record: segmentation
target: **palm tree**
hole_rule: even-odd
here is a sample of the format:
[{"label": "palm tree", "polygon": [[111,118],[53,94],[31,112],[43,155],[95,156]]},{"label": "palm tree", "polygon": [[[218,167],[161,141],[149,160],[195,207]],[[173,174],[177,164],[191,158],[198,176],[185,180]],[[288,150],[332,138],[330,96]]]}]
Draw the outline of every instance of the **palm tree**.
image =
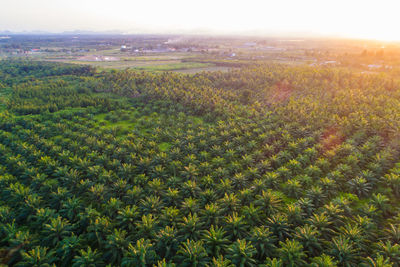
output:
[{"label": "palm tree", "polygon": [[259,225],[261,222],[261,210],[259,207],[255,207],[253,203],[251,203],[247,206],[243,206],[240,213],[241,213],[242,216],[244,216],[245,221],[251,226]]},{"label": "palm tree", "polygon": [[156,236],[157,244],[157,251],[158,255],[162,255],[164,258],[168,258],[175,253],[177,249],[179,244],[177,239],[177,230],[173,227],[166,226],[166,227],[162,229],[158,232]]},{"label": "palm tree", "polygon": [[254,200],[254,196],[253,191],[249,188],[245,188],[241,190],[238,193],[239,198],[241,205],[249,205]]},{"label": "palm tree", "polygon": [[45,236],[45,239],[43,240],[45,244],[50,244],[53,246],[55,246],[64,238],[71,235],[71,227],[68,221],[60,216],[56,217],[58,218],[52,218],[50,219],[50,223],[44,225],[43,235]]},{"label": "palm tree", "polygon": [[400,243],[400,226],[398,225],[389,224],[389,227],[386,228],[385,231],[387,237],[389,241],[393,242],[394,243]]},{"label": "palm tree", "polygon": [[216,185],[217,191],[222,195],[226,194],[227,193],[231,193],[233,190],[232,181],[230,179],[226,178],[227,179],[221,179],[219,184]]},{"label": "palm tree", "polygon": [[58,250],[57,248],[57,253],[60,257],[60,265],[64,267],[65,266],[70,266],[72,260],[76,254],[76,253],[79,247],[80,249],[81,238],[80,238],[75,235],[73,233],[70,237],[66,237],[62,240],[61,241]]},{"label": "palm tree", "polygon": [[182,171],[182,175],[188,179],[193,180],[195,180],[198,175],[198,169],[195,164],[189,163],[189,165],[185,166],[184,165],[184,170]]},{"label": "palm tree", "polygon": [[348,223],[343,226],[339,228],[339,231],[342,236],[346,238],[351,242],[354,247],[360,250],[366,251],[368,247],[365,243],[366,241],[367,235],[364,231],[360,226],[349,223]]},{"label": "palm tree", "polygon": [[308,223],[315,227],[321,235],[322,238],[327,239],[335,232],[331,229],[332,222],[329,219],[325,212],[321,212],[323,213],[316,213],[309,219]]},{"label": "palm tree", "polygon": [[[204,175],[206,176],[201,177],[200,182],[201,185],[207,189],[205,190],[210,189],[215,190],[211,188],[215,187],[214,186],[214,178],[209,174]],[[200,193],[200,194],[204,192],[205,191],[201,192]]]},{"label": "palm tree", "polygon": [[375,206],[384,216],[388,215],[390,206],[389,202],[389,198],[385,195],[379,193],[377,194],[372,194],[371,200],[371,204]]},{"label": "palm tree", "polygon": [[342,224],[343,223],[344,215],[344,209],[343,209],[338,205],[335,204],[331,202],[328,204],[327,204],[323,207],[324,213],[331,223],[337,226]]},{"label": "palm tree", "polygon": [[123,199],[125,203],[126,204],[134,204],[136,205],[140,202],[138,201],[143,199],[144,191],[142,187],[140,186],[134,186],[127,190],[127,191],[124,197],[123,195]]},{"label": "palm tree", "polygon": [[362,215],[366,217],[372,218],[376,221],[380,221],[378,220],[382,218],[382,217],[380,213],[374,205],[370,203],[363,203],[359,209],[361,214]]},{"label": "palm tree", "polygon": [[134,205],[133,206],[129,205],[125,207],[118,210],[118,214],[116,218],[121,228],[129,231],[133,231],[135,228],[135,222],[138,218],[139,216],[138,207]]},{"label": "palm tree", "polygon": [[142,173],[143,174],[140,174],[136,176],[135,176],[133,185],[143,186],[142,187],[146,185],[147,184],[149,179],[150,179],[149,177]]},{"label": "palm tree", "polygon": [[221,267],[232,267],[236,266],[228,259],[225,259],[222,255],[219,255],[218,258],[213,258],[212,261],[212,265],[208,265],[206,266]]},{"label": "palm tree", "polygon": [[319,254],[319,253],[322,249],[322,247],[319,240],[320,240],[320,232],[312,225],[305,225],[302,227],[297,227],[295,232],[294,235],[296,239],[297,240],[302,244],[304,248],[307,252],[309,256],[315,256]]},{"label": "palm tree", "polygon": [[305,215],[305,214],[300,206],[296,203],[286,204],[286,213],[289,223],[295,226],[300,225],[304,223]]},{"label": "palm tree", "polygon": [[163,192],[163,193],[166,197],[167,201],[167,205],[178,205],[179,201],[180,196],[181,198],[180,191],[177,189],[169,187],[166,191]]},{"label": "palm tree", "polygon": [[30,250],[31,251],[23,252],[21,253],[22,259],[17,265],[20,266],[32,266],[39,267],[43,266],[44,267],[48,266],[50,267],[52,263],[56,261],[57,259],[54,255],[54,251],[48,252],[48,247],[43,247],[37,246]]},{"label": "palm tree", "polygon": [[209,230],[205,230],[203,234],[203,239],[205,243],[207,252],[210,256],[216,257],[223,252],[229,242],[229,241],[225,236],[226,232],[222,228],[218,227],[219,226],[215,227],[212,224]]},{"label": "palm tree", "polygon": [[78,214],[83,211],[82,204],[81,200],[79,198],[73,197],[68,199],[62,203],[62,208],[61,206],[60,213],[65,217],[66,217],[72,222],[76,221],[78,218]]},{"label": "palm tree", "polygon": [[284,182],[288,180],[288,179],[295,174],[291,173],[291,170],[285,166],[280,166],[282,167],[279,167],[276,171],[280,180]]},{"label": "palm tree", "polygon": [[[257,178],[260,178],[260,171],[258,167],[256,166],[254,167],[248,167],[246,171],[245,172],[245,176],[246,176],[248,180],[253,180]],[[245,185],[248,183],[243,184]]]},{"label": "palm tree", "polygon": [[109,217],[113,219],[115,218],[119,210],[123,204],[123,202],[116,198],[112,197],[106,202],[108,203],[103,204],[103,209],[108,216]]},{"label": "palm tree", "polygon": [[199,211],[199,206],[198,201],[196,198],[190,197],[189,198],[185,198],[181,204],[181,208],[183,212],[182,213],[186,215],[190,213],[195,213]]},{"label": "palm tree", "polygon": [[155,217],[151,214],[147,214],[149,215],[143,215],[141,219],[142,220],[135,223],[135,224],[137,228],[137,236],[142,237],[150,238],[150,239],[154,237],[157,229],[157,221]]},{"label": "palm tree", "polygon": [[238,172],[242,171],[242,167],[241,163],[237,160],[234,160],[230,162],[227,166],[228,171],[230,171],[232,173]]},{"label": "palm tree", "polygon": [[104,263],[101,258],[101,254],[96,250],[92,250],[90,246],[89,246],[86,251],[82,249],[79,252],[80,255],[75,256],[72,262],[72,266],[75,267],[87,266],[88,267],[102,266],[105,264]]},{"label": "palm tree", "polygon": [[230,259],[235,266],[245,267],[246,266],[256,266],[256,261],[254,257],[257,252],[253,245],[252,246],[251,242],[246,242],[246,240],[241,240],[239,239],[227,248],[228,257]]},{"label": "palm tree", "polygon": [[153,244],[149,240],[141,238],[142,239],[137,240],[136,245],[129,244],[127,249],[124,252],[124,256],[122,260],[121,266],[125,266],[129,267],[138,266],[145,267],[151,264],[154,264],[157,260],[157,256],[153,248]]},{"label": "palm tree", "polygon": [[244,238],[247,232],[248,226],[243,217],[238,215],[235,211],[232,214],[225,217],[225,221],[226,225],[224,226],[229,234],[229,236],[230,240],[241,239],[239,238]]},{"label": "palm tree", "polygon": [[292,159],[285,165],[288,167],[292,174],[297,175],[298,175],[302,168],[300,161],[299,163],[296,159]]},{"label": "palm tree", "polygon": [[217,203],[212,203],[205,205],[205,206],[203,210],[201,210],[201,218],[205,225],[211,225],[213,224],[218,225],[220,220],[224,217],[221,216],[221,210],[218,205]]},{"label": "palm tree", "polygon": [[127,239],[127,232],[124,230],[118,229],[114,229],[113,233],[108,235],[107,238],[106,242],[105,247],[107,251],[104,255],[104,256],[107,260],[107,262],[111,262],[113,264],[120,265],[121,263],[122,258],[123,254],[123,250],[127,247],[129,242]]},{"label": "palm tree", "polygon": [[353,243],[347,238],[341,235],[339,235],[339,236],[332,239],[332,243],[330,245],[329,254],[335,258],[338,262],[338,265],[341,266],[347,267],[354,266],[359,260],[359,254],[358,250],[354,247]]},{"label": "palm tree", "polygon": [[155,264],[154,267],[176,267],[175,263],[166,262],[165,258],[164,257],[162,261],[158,261],[156,266]]},{"label": "palm tree", "polygon": [[223,198],[219,200],[219,205],[222,209],[225,214],[229,214],[233,212],[236,212],[238,207],[240,203],[238,198],[235,193],[227,194],[226,192]]},{"label": "palm tree", "polygon": [[261,208],[261,210],[265,212],[266,216],[273,214],[278,211],[281,206],[281,202],[282,202],[280,195],[275,192],[276,191],[269,190],[267,191],[262,191],[261,194],[256,196],[256,200],[255,202],[257,206]]},{"label": "palm tree", "polygon": [[272,216],[267,219],[267,223],[269,227],[269,228],[276,237],[281,241],[291,236],[291,229],[286,215],[281,213]]},{"label": "palm tree", "polygon": [[318,208],[319,207],[322,205],[326,196],[320,186],[316,185],[317,186],[312,186],[310,189],[306,190],[306,198],[310,199],[314,205],[314,206]]},{"label": "palm tree", "polygon": [[300,183],[297,179],[290,179],[283,185],[284,189],[284,190],[288,196],[294,198],[298,198],[301,194],[301,187],[302,187]]},{"label": "palm tree", "polygon": [[357,177],[353,179],[352,179],[349,181],[348,182],[351,192],[355,193],[358,197],[364,197],[368,196],[370,191],[371,191],[372,187],[367,181],[365,178],[361,177]]},{"label": "palm tree", "polygon": [[337,267],[337,261],[334,260],[331,256],[324,254],[323,254],[320,256],[312,258],[312,262],[310,266],[313,267]]},{"label": "palm tree", "polygon": [[201,241],[193,241],[188,239],[187,241],[181,244],[179,248],[176,257],[176,261],[180,262],[180,266],[190,266],[197,267],[206,266],[209,260],[207,254],[206,250],[203,246],[203,242]]},{"label": "palm tree", "polygon": [[94,185],[92,185],[87,193],[88,196],[93,202],[95,204],[101,203],[105,195],[105,185],[103,184],[97,183]]},{"label": "palm tree", "polygon": [[140,206],[141,210],[143,210],[145,214],[159,214],[164,204],[163,203],[159,196],[151,195],[150,196],[146,196],[145,198],[140,200]]},{"label": "palm tree", "polygon": [[391,263],[395,264],[395,266],[398,266],[398,264],[400,261],[400,245],[396,243],[394,244],[393,245],[390,241],[386,241],[386,243],[380,241],[377,246],[378,248],[377,247],[378,254],[380,254],[389,259],[390,259]]},{"label": "palm tree", "polygon": [[281,259],[274,258],[270,259],[272,258],[266,258],[265,262],[263,262],[265,263],[259,266],[266,267],[284,267],[283,263]]},{"label": "palm tree", "polygon": [[250,234],[249,239],[257,250],[257,259],[261,260],[266,258],[266,257],[274,255],[276,249],[275,242],[275,238],[272,233],[268,228],[264,226],[259,226],[261,227],[253,227],[251,230]]},{"label": "palm tree", "polygon": [[304,266],[305,264],[304,257],[305,259],[306,255],[303,250],[303,246],[298,242],[299,241],[286,239],[285,243],[281,241],[279,243],[281,247],[279,248],[278,249],[279,256],[285,266],[293,267],[298,266]]},{"label": "palm tree", "polygon": [[44,224],[46,224],[50,222],[50,219],[55,218],[56,218],[56,212],[54,209],[46,208],[39,208],[34,212],[37,213],[33,215],[33,214],[28,217],[28,220],[30,224],[33,229],[42,229]]},{"label": "palm tree", "polygon": [[361,172],[361,176],[366,179],[368,183],[369,183],[373,186],[375,186],[378,180],[376,174],[372,172],[373,171],[366,169],[368,170],[362,170]]},{"label": "palm tree", "polygon": [[198,186],[196,181],[194,180],[188,180],[183,183],[182,188],[181,190],[184,196],[189,197],[197,197],[201,190],[200,189]]},{"label": "palm tree", "polygon": [[375,258],[377,259],[370,258],[372,257],[367,257],[362,264],[363,267],[392,267],[393,265],[388,258],[383,257],[385,256],[379,255]]},{"label": "palm tree", "polygon": [[247,180],[246,176],[242,173],[235,173],[231,180],[232,180],[232,184],[236,190],[239,190],[246,187],[247,183]]},{"label": "palm tree", "polygon": [[113,183],[112,187],[114,192],[118,198],[120,198],[125,195],[127,189],[128,183],[127,185],[127,180],[121,179],[119,179]]},{"label": "palm tree", "polygon": [[323,172],[322,171],[318,166],[314,165],[310,165],[305,169],[305,173],[309,176],[315,179],[316,179],[321,176]]},{"label": "palm tree", "polygon": [[400,175],[395,173],[390,173],[385,175],[385,180],[390,188],[392,189],[393,194],[397,197],[399,197],[400,195]]},{"label": "palm tree", "polygon": [[261,173],[265,173],[265,172],[270,170],[271,168],[271,161],[268,159],[263,159],[258,163],[258,167]]},{"label": "palm tree", "polygon": [[331,179],[327,177],[324,177],[319,180],[319,184],[321,187],[324,193],[325,194],[329,197],[332,197],[335,193],[337,189],[336,183],[335,180]]},{"label": "palm tree", "polygon": [[253,157],[251,156],[253,155],[247,154],[246,154],[242,156],[242,161],[245,167],[249,167],[254,161]]},{"label": "palm tree", "polygon": [[162,210],[159,220],[160,218],[160,224],[166,226],[164,225],[176,226],[180,220],[180,214],[179,209],[173,206],[169,206],[171,207],[166,207]]},{"label": "palm tree", "polygon": [[256,179],[252,182],[251,189],[254,193],[255,194],[261,194],[262,191],[269,187],[272,188],[276,188],[265,183],[267,182],[265,175],[266,176],[265,174],[262,178]]},{"label": "palm tree", "polygon": [[147,185],[149,192],[156,195],[160,195],[161,193],[164,189],[164,183],[158,178],[154,178],[154,179],[147,183]]},{"label": "palm tree", "polygon": [[201,233],[200,231],[203,225],[196,213],[192,215],[191,212],[188,216],[184,217],[182,221],[179,225],[180,233],[181,233],[183,238],[186,239],[190,239],[197,240],[201,237]]}]

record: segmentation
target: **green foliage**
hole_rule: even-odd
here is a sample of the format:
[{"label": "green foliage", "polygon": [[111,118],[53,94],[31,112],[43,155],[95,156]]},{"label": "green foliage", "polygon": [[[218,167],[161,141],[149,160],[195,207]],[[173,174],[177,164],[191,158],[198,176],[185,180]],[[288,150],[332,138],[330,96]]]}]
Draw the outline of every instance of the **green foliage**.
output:
[{"label": "green foliage", "polygon": [[4,99],[8,110],[0,112],[0,263],[15,266],[338,266],[397,266],[400,261],[400,218],[399,214],[400,178],[398,120],[400,95],[395,86],[389,90],[385,87],[390,77],[358,74],[338,69],[261,65],[224,73],[205,73],[193,75],[128,71],[95,72],[84,67],[49,63],[0,61],[0,75],[4,89],[12,89]]}]

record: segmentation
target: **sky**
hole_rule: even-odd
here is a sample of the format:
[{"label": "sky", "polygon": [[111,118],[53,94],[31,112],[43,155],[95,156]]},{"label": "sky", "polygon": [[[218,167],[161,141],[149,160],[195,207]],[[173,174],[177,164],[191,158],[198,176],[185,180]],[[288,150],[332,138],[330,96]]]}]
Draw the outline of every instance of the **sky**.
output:
[{"label": "sky", "polygon": [[103,31],[117,30],[126,33],[182,33],[205,34],[282,35],[315,35],[385,40],[386,41],[400,41],[400,18],[398,14],[400,6],[400,1],[396,0],[250,0],[200,0],[196,1],[188,0],[126,0],[0,0],[0,30],[21,31],[41,31],[58,32],[78,30]]}]

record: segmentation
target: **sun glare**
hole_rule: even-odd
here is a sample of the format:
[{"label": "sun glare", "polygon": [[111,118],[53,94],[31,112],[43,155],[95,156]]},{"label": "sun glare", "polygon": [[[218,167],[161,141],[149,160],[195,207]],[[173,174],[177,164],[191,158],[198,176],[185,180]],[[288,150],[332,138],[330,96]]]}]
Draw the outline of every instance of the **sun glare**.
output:
[{"label": "sun glare", "polygon": [[[140,28],[157,29],[161,31],[179,32],[180,30],[198,32],[206,31],[218,33],[263,34],[303,34],[330,35],[356,38],[375,39],[389,41],[400,40],[400,33],[396,28],[400,24],[400,20],[396,13],[396,9],[390,8],[390,1],[347,1],[339,0],[334,2],[313,0],[303,1],[265,1],[249,0],[245,2],[241,1],[229,1],[223,0],[219,1],[205,0],[200,3],[180,0],[144,2],[129,2],[125,4],[125,8],[107,8],[108,1],[101,0],[96,3],[102,7],[93,12],[93,19],[100,17],[107,18],[107,22],[112,22],[113,27],[123,27],[134,31]],[[88,9],[90,4],[86,3]]]},{"label": "sun glare", "polygon": [[56,32],[76,29],[102,31],[107,30],[118,30],[128,33],[198,33],[283,35],[294,34],[298,35],[339,36],[353,38],[378,39],[388,41],[400,41],[400,32],[397,28],[400,23],[400,18],[397,14],[396,2],[390,0],[372,1],[373,0],[361,1],[357,0],[351,1],[338,0],[334,1],[323,1],[317,0],[295,1],[291,0],[273,1],[249,0],[245,1],[231,0],[218,0],[189,1],[177,0],[163,1],[159,0],[149,1],[135,1],[115,0],[111,3],[107,0],[71,0],[67,2],[46,0],[30,1],[24,1],[24,9],[20,9],[20,1],[3,0],[8,8],[0,10],[0,30],[39,30]]}]

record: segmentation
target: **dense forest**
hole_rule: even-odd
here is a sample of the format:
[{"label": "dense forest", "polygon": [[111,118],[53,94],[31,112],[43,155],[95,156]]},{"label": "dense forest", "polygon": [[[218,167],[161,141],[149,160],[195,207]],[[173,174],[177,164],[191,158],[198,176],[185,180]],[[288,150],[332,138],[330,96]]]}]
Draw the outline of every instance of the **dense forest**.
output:
[{"label": "dense forest", "polygon": [[0,113],[0,265],[21,266],[309,266],[317,267],[350,266],[388,267],[400,265],[400,79],[389,74],[361,73],[341,68],[258,64],[226,72],[205,72],[192,75],[168,72],[156,73],[133,71],[100,71],[87,66],[40,62],[2,60],[0,64],[0,99],[3,103]]}]

